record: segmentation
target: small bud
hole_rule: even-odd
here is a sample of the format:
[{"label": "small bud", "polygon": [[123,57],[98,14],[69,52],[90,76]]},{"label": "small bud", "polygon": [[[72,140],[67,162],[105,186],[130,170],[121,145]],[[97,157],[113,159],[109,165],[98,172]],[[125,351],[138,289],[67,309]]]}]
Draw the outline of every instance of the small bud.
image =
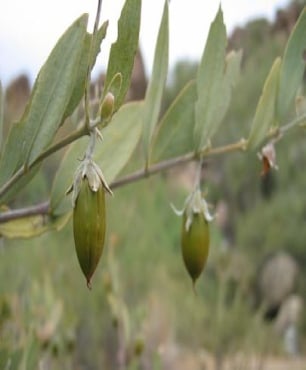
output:
[{"label": "small bud", "polygon": [[113,114],[114,108],[114,104],[115,100],[114,95],[110,92],[108,92],[104,98],[101,104],[100,115],[102,126],[106,126]]}]

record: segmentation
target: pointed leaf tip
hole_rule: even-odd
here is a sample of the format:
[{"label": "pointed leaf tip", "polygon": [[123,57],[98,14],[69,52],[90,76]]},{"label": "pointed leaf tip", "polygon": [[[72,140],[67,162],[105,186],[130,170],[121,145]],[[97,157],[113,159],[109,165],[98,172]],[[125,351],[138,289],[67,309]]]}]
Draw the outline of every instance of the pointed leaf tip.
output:
[{"label": "pointed leaf tip", "polygon": [[212,136],[214,135],[228,108],[231,94],[231,81],[226,73],[225,61],[227,42],[226,28],[223,19],[223,14],[220,6],[214,20],[211,25],[204,51],[199,67],[196,81],[198,98],[195,104],[195,118],[194,139],[197,150],[203,149],[208,143]]}]

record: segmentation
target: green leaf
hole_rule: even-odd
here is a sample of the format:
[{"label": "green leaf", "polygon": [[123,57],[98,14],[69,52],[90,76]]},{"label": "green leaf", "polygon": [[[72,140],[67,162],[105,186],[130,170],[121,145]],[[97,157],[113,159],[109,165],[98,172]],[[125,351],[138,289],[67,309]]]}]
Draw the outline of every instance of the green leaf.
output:
[{"label": "green leaf", "polygon": [[[101,45],[106,36],[109,22],[107,21],[105,21],[98,30],[94,39],[93,51],[92,52],[90,58],[91,56],[90,63],[90,68],[91,68],[95,65],[96,61],[96,59],[101,50]],[[89,36],[92,37],[92,35]]]},{"label": "green leaf", "polygon": [[141,135],[142,127],[141,117],[142,107],[142,102],[132,102],[124,105],[114,116],[110,125],[103,130],[103,135],[104,139],[102,143],[97,146],[94,157],[95,160],[101,168],[108,182],[112,182],[128,162],[138,143]]},{"label": "green leaf", "polygon": [[126,0],[125,4],[122,10],[120,18],[118,22],[118,35],[117,40],[111,47],[107,70],[105,82],[105,88],[103,94],[103,98],[109,90],[109,85],[113,78],[117,73],[121,73],[122,77],[122,83],[120,91],[115,102],[115,112],[121,106],[123,102],[130,85],[135,56],[137,51],[140,25],[141,11],[141,0]]},{"label": "green leaf", "polygon": [[225,64],[225,77],[224,75],[225,84],[227,88],[231,88],[235,86],[237,83],[240,77],[240,70],[242,58],[242,50],[237,50],[239,51],[231,51],[226,55]]},{"label": "green leaf", "polygon": [[[87,81],[88,64],[90,63],[90,69],[92,69],[95,64],[96,58],[100,51],[102,41],[103,41],[106,35],[108,24],[108,20],[102,24],[102,25],[97,32],[92,52],[90,51],[91,49],[92,34],[87,33],[84,40],[80,59],[72,93],[64,115],[63,120],[70,116],[78,105],[84,94],[85,88]],[[91,52],[91,61],[88,60]]]},{"label": "green leaf", "polygon": [[41,165],[39,164],[27,171],[13,183],[5,193],[5,194],[0,197],[0,204],[6,204],[10,201],[14,199],[18,193],[24,189],[27,184],[31,181],[40,169]]},{"label": "green leaf", "polygon": [[21,165],[30,165],[45,148],[49,145],[62,121],[63,116],[72,92],[77,70],[81,55],[83,42],[86,35],[86,30],[88,15],[85,14],[75,21],[59,40],[50,55],[48,59],[40,71],[34,86],[30,101],[20,122],[16,123],[8,136],[5,146],[3,155],[0,161],[0,185],[8,180]]},{"label": "green leaf", "polygon": [[152,161],[154,162],[178,156],[192,151],[194,146],[193,138],[194,122],[194,104],[196,100],[196,88],[195,81],[191,81],[183,88],[166,112],[161,120],[155,137],[153,143]]},{"label": "green leaf", "polygon": [[[142,103],[138,102],[123,105],[113,118],[112,123],[103,130],[104,141],[97,144],[94,159],[101,168],[106,179],[110,184],[116,177],[128,162],[140,139],[142,126],[141,119]],[[53,183],[51,194],[51,206],[52,214],[57,215],[68,212],[71,208],[71,201],[70,196],[66,196],[65,192],[72,183],[74,174],[78,164],[78,159],[82,158],[88,144],[88,138],[82,138],[72,145],[65,155],[58,170]]]},{"label": "green leaf", "polygon": [[282,122],[286,119],[289,112],[293,107],[295,97],[298,89],[301,84],[305,68],[306,38],[305,39],[306,25],[306,8],[304,8],[291,34],[286,47],[280,72],[279,91],[277,101],[277,116],[279,121]]},{"label": "green leaf", "polygon": [[[4,204],[8,202],[14,198],[18,192],[24,188],[33,178],[36,174],[40,168],[40,164],[23,173],[25,174],[12,184],[6,193],[0,197],[0,204]],[[10,134],[5,144],[4,151],[8,156],[7,158],[13,162],[18,160],[20,153],[16,148],[18,141],[22,135],[22,127],[18,124],[14,123],[10,131]],[[4,185],[5,181],[10,177],[8,175],[9,165],[5,166],[2,158],[2,162],[0,159],[0,167],[2,163],[2,171],[0,171],[0,184]],[[20,168],[16,167],[16,171]]]},{"label": "green leaf", "polygon": [[3,185],[22,164],[21,159],[21,150],[20,146],[22,142],[22,140],[24,129],[23,125],[19,123],[13,123],[8,136],[5,142],[2,155],[0,159],[0,185]]},{"label": "green leaf", "polygon": [[69,212],[58,217],[50,217],[48,218],[41,215],[31,216],[5,222],[0,224],[0,236],[10,239],[23,238],[31,238],[42,234],[49,231],[54,230],[58,231],[62,229],[70,219],[71,214]]},{"label": "green leaf", "polygon": [[198,71],[197,78],[197,89],[198,99],[195,105],[195,127],[194,136],[197,149],[200,149],[207,145],[212,136],[215,132],[215,125],[219,124],[225,114],[228,103],[228,91],[223,91],[225,83],[224,81],[225,57],[227,42],[226,29],[224,24],[222,11],[220,7],[214,20],[211,25],[205,48]]},{"label": "green leaf", "polygon": [[3,131],[4,113],[4,95],[2,85],[0,80],[0,153],[1,151],[2,145]]},{"label": "green leaf", "polygon": [[150,81],[147,89],[144,103],[142,119],[143,119],[143,141],[146,165],[148,165],[150,160],[151,144],[154,129],[158,121],[160,110],[163,92],[167,76],[168,66],[169,33],[168,6],[168,1],[166,0],[165,3],[157,40],[155,51],[153,67]]},{"label": "green leaf", "polygon": [[31,164],[44,149],[49,145],[61,123],[64,114],[72,93],[82,53],[82,47],[86,34],[88,15],[85,14],[76,21],[70,27],[60,39],[50,55],[46,63],[42,68],[37,79],[35,93],[31,101],[31,107],[24,121],[25,129],[24,144],[25,142],[25,155],[28,164]]},{"label": "green leaf", "polygon": [[276,102],[278,90],[279,75],[281,66],[281,59],[279,56],[274,62],[268,75],[264,85],[263,90],[256,108],[255,116],[252,125],[250,135],[248,141],[248,148],[253,149],[257,147],[265,138],[270,128],[275,124],[276,120]]}]

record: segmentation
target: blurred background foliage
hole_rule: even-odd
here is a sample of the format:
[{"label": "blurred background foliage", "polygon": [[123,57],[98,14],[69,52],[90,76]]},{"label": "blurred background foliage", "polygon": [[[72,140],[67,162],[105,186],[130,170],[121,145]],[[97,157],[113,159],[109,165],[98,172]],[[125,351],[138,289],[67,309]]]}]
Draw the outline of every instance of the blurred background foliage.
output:
[{"label": "blurred background foliage", "polygon": [[[180,252],[180,221],[171,210],[170,203],[181,206],[193,182],[192,165],[115,190],[115,197],[108,199],[108,229],[107,246],[93,281],[93,291],[88,291],[78,265],[74,250],[71,223],[59,232],[49,233],[30,240],[1,240],[0,255],[0,369],[71,369],[80,370],[111,369],[223,369],[229,356],[233,368],[247,369],[258,360],[261,365],[267,354],[282,355],[284,351],[283,343],[270,321],[264,321],[263,309],[256,295],[256,282],[258,270],[267,257],[278,251],[288,252],[297,262],[299,268],[298,283],[293,292],[306,299],[306,248],[306,204],[304,200],[306,181],[306,154],[305,135],[299,129],[290,133],[276,145],[278,169],[261,178],[261,164],[254,152],[232,154],[211,159],[205,165],[203,171],[203,189],[208,190],[208,199],[225,218],[211,225],[212,241],[208,264],[197,284],[197,295],[193,293],[191,282],[184,269]],[[273,25],[264,19],[254,20],[242,28],[237,28],[229,38],[229,49],[243,49],[242,76],[236,89],[224,123],[213,144],[225,144],[247,136],[264,81],[275,57],[282,54],[288,37],[301,8],[300,3],[294,2],[287,8],[279,11]],[[63,152],[48,159],[40,173],[12,206],[35,203],[48,197],[52,178]],[[196,75],[197,62],[180,61],[170,73],[163,101],[163,111],[167,108],[183,86]],[[7,89],[6,125],[18,117],[20,104],[14,104],[13,84]],[[299,344],[302,354],[305,343],[306,321],[299,325]],[[21,99],[27,100],[30,90],[26,77],[22,77]],[[134,169],[135,162],[128,165]]]}]

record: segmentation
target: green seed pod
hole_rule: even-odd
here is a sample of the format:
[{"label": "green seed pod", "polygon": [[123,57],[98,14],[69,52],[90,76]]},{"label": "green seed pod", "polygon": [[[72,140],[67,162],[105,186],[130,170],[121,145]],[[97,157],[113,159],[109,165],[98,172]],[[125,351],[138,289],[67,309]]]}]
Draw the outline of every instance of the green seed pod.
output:
[{"label": "green seed pod", "polygon": [[202,197],[200,189],[198,187],[187,197],[183,210],[177,210],[173,207],[175,213],[180,216],[183,216],[183,220],[181,234],[181,247],[184,264],[192,280],[194,286],[196,281],[202,272],[208,258],[210,237],[209,234],[209,224],[214,218],[209,212],[206,200]]},{"label": "green seed pod", "polygon": [[66,193],[72,192],[73,220],[73,231],[76,251],[80,266],[86,278],[88,288],[91,288],[91,279],[101,257],[104,245],[106,220],[105,209],[105,191],[112,193],[105,180],[102,172],[98,165],[90,158],[85,158],[76,171],[73,183],[69,188]]},{"label": "green seed pod", "polygon": [[105,190],[103,186],[98,187],[97,191],[93,191],[89,185],[87,177],[85,177],[82,181],[79,193],[75,202],[75,205],[73,213],[73,229],[76,252],[80,266],[86,278],[88,288],[91,288],[91,279],[101,257],[103,249],[105,237],[105,228],[106,224],[105,219]]},{"label": "green seed pod", "polygon": [[184,213],[183,220],[181,236],[181,244],[182,254],[185,266],[194,284],[200,275],[206,263],[209,251],[209,226],[207,221],[202,213],[197,213],[193,214],[193,219],[187,231],[186,226],[186,222],[187,220],[186,213]]}]

